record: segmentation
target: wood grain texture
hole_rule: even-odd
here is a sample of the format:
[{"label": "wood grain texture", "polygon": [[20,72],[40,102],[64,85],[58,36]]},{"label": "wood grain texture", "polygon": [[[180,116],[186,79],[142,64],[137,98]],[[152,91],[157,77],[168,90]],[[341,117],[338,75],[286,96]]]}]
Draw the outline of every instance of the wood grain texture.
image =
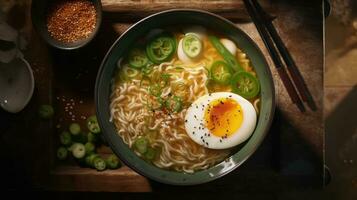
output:
[{"label": "wood grain texture", "polygon": [[[182,8],[189,9],[197,9],[204,10],[218,14],[223,16],[232,20],[249,20],[249,17],[245,9],[243,1],[239,0],[198,0],[194,1],[186,0],[170,0],[166,1],[162,0],[128,0],[130,1],[122,0],[102,0],[103,11],[115,13],[120,13],[119,18],[123,19],[137,18],[141,18],[154,13],[165,10]],[[263,7],[269,11],[271,11],[268,1],[262,1]]]},{"label": "wood grain texture", "polygon": [[82,168],[74,166],[63,166],[55,169],[51,174],[53,190],[78,191],[107,191],[112,192],[116,191],[125,192],[146,192],[151,191],[151,187],[148,180],[140,175],[136,173],[126,166],[121,168],[118,170],[107,170],[102,172],[98,172],[95,170],[86,168]]}]

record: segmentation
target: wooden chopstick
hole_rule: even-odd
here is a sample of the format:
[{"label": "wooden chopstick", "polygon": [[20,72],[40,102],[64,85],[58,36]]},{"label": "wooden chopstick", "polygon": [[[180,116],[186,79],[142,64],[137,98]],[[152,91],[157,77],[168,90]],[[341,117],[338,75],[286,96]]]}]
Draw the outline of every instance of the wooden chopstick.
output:
[{"label": "wooden chopstick", "polygon": [[256,11],[253,7],[250,0],[243,0],[247,10],[253,21],[256,26],[257,29],[262,38],[264,43],[267,48],[276,68],[281,79],[293,103],[295,103],[301,112],[305,112],[305,108],[292,82],[291,81],[289,76],[285,69],[278,52],[267,30],[263,25],[263,21],[260,16],[256,13]]},{"label": "wooden chopstick", "polygon": [[252,0],[254,6],[264,22],[266,28],[270,34],[285,63],[293,81],[303,101],[307,103],[310,108],[310,109],[315,110],[317,109],[316,105],[310,92],[296,64],[287,48],[281,38],[277,32],[273,23],[272,22],[271,18],[263,9],[257,0]]}]

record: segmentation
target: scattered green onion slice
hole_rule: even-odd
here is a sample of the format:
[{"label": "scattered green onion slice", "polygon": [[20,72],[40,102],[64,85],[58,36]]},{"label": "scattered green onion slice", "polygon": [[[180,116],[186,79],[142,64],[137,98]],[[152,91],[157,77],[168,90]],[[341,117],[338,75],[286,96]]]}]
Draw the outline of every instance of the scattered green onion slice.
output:
[{"label": "scattered green onion slice", "polygon": [[143,154],[147,152],[148,146],[148,140],[146,138],[142,137],[141,137],[137,139],[136,140],[134,144],[136,150],[141,154]]},{"label": "scattered green onion slice", "polygon": [[142,68],[146,66],[148,62],[148,59],[143,48],[138,47],[134,47],[129,53],[128,58],[129,65],[134,68]]},{"label": "scattered green onion slice", "polygon": [[90,167],[94,167],[94,159],[99,157],[99,158],[101,157],[97,154],[93,154],[95,153],[91,154],[85,157],[85,161],[86,165]]},{"label": "scattered green onion slice", "polygon": [[124,67],[123,70],[123,72],[125,75],[126,76],[129,78],[133,78],[137,76],[139,73],[140,72],[136,69],[127,67]]},{"label": "scattered green onion slice", "polygon": [[84,157],[86,153],[85,148],[85,146],[83,144],[79,143],[74,143],[71,147],[72,153],[75,158],[80,159]]},{"label": "scattered green onion slice", "polygon": [[95,146],[92,142],[88,142],[83,146],[85,146],[85,150],[86,154],[90,154],[94,152],[95,150]]},{"label": "scattered green onion slice", "polygon": [[147,65],[145,67],[141,68],[141,72],[145,75],[147,75],[151,74],[151,73],[153,70],[152,66],[153,64],[150,60]]},{"label": "scattered green onion slice", "polygon": [[163,83],[163,87],[166,87],[168,84],[170,80],[171,74],[166,73],[162,73],[164,74],[161,74],[161,79]]},{"label": "scattered green onion slice", "polygon": [[209,38],[212,44],[218,52],[224,59],[227,63],[227,64],[231,66],[235,72],[244,71],[240,64],[237,61],[234,55],[231,54],[224,46],[219,40],[217,37],[213,36],[209,36]]},{"label": "scattered green onion slice", "polygon": [[81,129],[79,124],[77,123],[71,123],[69,127],[69,129],[70,133],[74,135],[78,135],[80,133]]},{"label": "scattered green onion slice", "polygon": [[120,167],[121,165],[121,163],[117,156],[113,154],[112,154],[105,160],[106,162],[106,164],[109,169],[116,169]]},{"label": "scattered green onion slice", "polygon": [[173,97],[167,99],[166,102],[166,108],[171,111],[176,113],[181,111],[182,109],[182,100],[181,98],[177,96],[173,96]]},{"label": "scattered green onion slice", "polygon": [[171,59],[174,54],[176,47],[176,42],[173,36],[172,36],[168,34],[162,34],[160,35],[159,35],[154,38],[147,44],[146,51],[148,57],[153,63],[158,64],[159,64],[168,60]]},{"label": "scattered green onion slice", "polygon": [[52,118],[54,114],[54,110],[52,106],[50,105],[41,105],[39,108],[38,113],[40,117],[44,119],[48,119]]},{"label": "scattered green onion slice", "polygon": [[225,85],[230,83],[230,80],[232,76],[232,71],[229,65],[226,63],[222,61],[217,61],[213,63],[211,67],[211,72],[210,72],[212,79],[216,82],[220,84],[224,84]]},{"label": "scattered green onion slice", "polygon": [[100,133],[101,130],[98,123],[97,117],[94,115],[90,117],[87,120],[87,127],[90,132],[95,133]]},{"label": "scattered green onion slice", "polygon": [[191,58],[195,58],[199,56],[202,50],[202,43],[200,39],[194,34],[186,34],[182,41],[182,47],[184,52],[187,56]]},{"label": "scattered green onion slice", "polygon": [[72,138],[70,133],[66,131],[63,131],[60,135],[60,140],[61,144],[65,145],[66,146],[70,145],[72,142]]},{"label": "scattered green onion slice", "polygon": [[149,147],[147,150],[147,151],[144,155],[145,158],[149,160],[154,160],[156,156],[157,152],[154,148]]},{"label": "scattered green onion slice", "polygon": [[95,167],[98,171],[102,171],[106,169],[106,163],[102,158],[98,157],[97,157],[96,158],[95,157],[93,161],[94,169]]},{"label": "scattered green onion slice", "polygon": [[64,147],[59,147],[57,150],[57,158],[60,160],[65,160],[67,158],[68,152],[66,148]]},{"label": "scattered green onion slice", "polygon": [[157,84],[150,85],[148,89],[150,94],[154,96],[159,97],[161,95],[162,91],[161,87],[160,85],[156,83]]},{"label": "scattered green onion slice", "polygon": [[260,90],[260,85],[258,79],[250,73],[248,72],[236,72],[232,77],[231,83],[232,89],[233,92],[238,94],[243,97],[249,99],[253,98],[258,95],[258,94]]}]

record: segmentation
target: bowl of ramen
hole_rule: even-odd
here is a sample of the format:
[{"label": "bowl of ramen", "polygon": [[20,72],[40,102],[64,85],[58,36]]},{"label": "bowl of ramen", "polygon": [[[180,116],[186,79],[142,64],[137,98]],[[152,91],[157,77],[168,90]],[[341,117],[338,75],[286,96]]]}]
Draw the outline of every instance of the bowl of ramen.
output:
[{"label": "bowl of ramen", "polygon": [[273,81],[268,65],[261,51],[250,37],[228,20],[209,12],[186,9],[175,9],[154,14],[140,21],[123,33],[110,49],[103,61],[97,77],[95,93],[96,107],[99,124],[109,145],[125,164],[146,177],[164,183],[176,185],[194,185],[214,180],[234,170],[246,160],[260,145],[270,127],[275,107],[275,95]]}]

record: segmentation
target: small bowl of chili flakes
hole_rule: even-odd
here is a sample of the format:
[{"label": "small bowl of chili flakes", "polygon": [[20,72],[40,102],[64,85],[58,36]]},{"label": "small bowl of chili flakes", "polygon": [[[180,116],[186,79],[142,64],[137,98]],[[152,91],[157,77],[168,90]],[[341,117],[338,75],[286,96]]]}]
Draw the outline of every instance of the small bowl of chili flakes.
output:
[{"label": "small bowl of chili flakes", "polygon": [[90,42],[95,36],[99,29],[102,18],[102,8],[100,0],[57,0],[53,1],[43,0],[32,1],[31,13],[32,17],[32,22],[36,30],[49,45],[61,49],[67,50],[76,49],[84,46]]}]

